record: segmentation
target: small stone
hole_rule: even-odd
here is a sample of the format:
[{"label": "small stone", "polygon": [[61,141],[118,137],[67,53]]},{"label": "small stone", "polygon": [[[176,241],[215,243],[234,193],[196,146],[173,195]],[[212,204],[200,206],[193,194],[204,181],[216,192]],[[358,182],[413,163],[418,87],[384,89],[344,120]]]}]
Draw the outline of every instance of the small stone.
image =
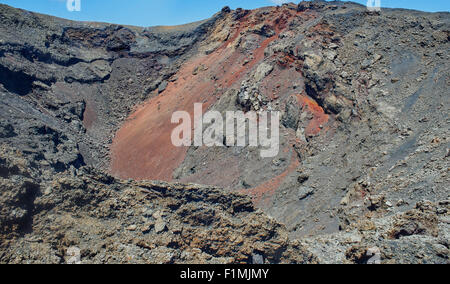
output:
[{"label": "small stone", "polygon": [[155,219],[161,219],[162,217],[161,211],[156,211],[156,212],[152,214],[152,217]]},{"label": "small stone", "polygon": [[199,72],[200,68],[198,67],[197,67],[193,70],[192,75],[196,76]]},{"label": "small stone", "polygon": [[325,52],[324,53],[325,57],[329,60],[331,61],[335,60],[337,56],[336,52],[332,51],[327,51]]},{"label": "small stone", "polygon": [[331,49],[337,49],[339,46],[337,44],[333,43],[331,43],[328,47]]},{"label": "small stone", "polygon": [[151,217],[153,214],[154,213],[152,209],[148,208],[143,208],[141,212],[142,212],[142,216],[147,217]]},{"label": "small stone", "polygon": [[52,188],[51,187],[47,187],[44,192],[44,195],[50,195],[52,192]]},{"label": "small stone", "polygon": [[166,230],[167,228],[167,226],[165,222],[161,219],[159,219],[155,224],[155,231],[156,233],[160,233]]},{"label": "small stone", "polygon": [[129,225],[131,226],[127,227],[127,230],[130,231],[134,231],[138,228],[137,227],[136,225]]},{"label": "small stone", "polygon": [[367,248],[366,256],[369,257],[371,257],[367,260],[367,264],[381,264],[381,252],[379,248],[377,247],[373,247],[368,249]]},{"label": "small stone", "polygon": [[260,81],[263,79],[273,71],[273,66],[270,65],[266,63],[263,63],[259,65],[254,75],[254,77],[255,81],[259,82]]},{"label": "small stone", "polygon": [[192,73],[194,76],[199,74],[200,72],[208,70],[208,68],[207,67],[203,65],[200,65],[198,66],[194,69]]},{"label": "small stone", "polygon": [[437,214],[439,215],[443,215],[447,213],[448,211],[447,209],[443,208],[438,208],[436,211]]},{"label": "small stone", "polygon": [[374,196],[369,196],[368,199],[369,204],[368,206],[369,210],[374,211],[384,206],[382,205],[385,204],[385,196],[383,195],[372,195]]},{"label": "small stone", "polygon": [[151,231],[151,230],[153,226],[153,224],[151,223],[147,223],[141,227],[141,232],[145,234]]},{"label": "small stone", "polygon": [[39,81],[35,81],[32,83],[34,87],[44,90],[50,90],[51,88],[51,87],[44,83]]},{"label": "small stone", "polygon": [[314,189],[310,187],[301,186],[298,192],[298,194],[299,200],[303,200],[310,196],[314,194]]},{"label": "small stone", "polygon": [[73,247],[69,247],[66,252],[66,260],[67,264],[81,264],[81,249],[75,246],[71,246]]},{"label": "small stone", "polygon": [[255,254],[252,254],[252,262],[253,264],[257,264],[259,265],[264,264],[264,257],[261,255],[257,253],[253,253]]},{"label": "small stone", "polygon": [[322,55],[312,52],[306,52],[304,55],[305,59],[304,64],[305,68],[310,69],[315,71],[319,69],[323,62],[323,58]]},{"label": "small stone", "polygon": [[167,81],[163,81],[159,86],[158,89],[158,93],[160,93],[164,92],[168,85],[168,82]]},{"label": "small stone", "polygon": [[449,254],[449,251],[447,247],[441,244],[433,244],[432,246],[437,255],[447,259]]},{"label": "small stone", "polygon": [[376,62],[382,59],[383,57],[383,56],[379,54],[375,54],[374,57],[373,62]]},{"label": "small stone", "polygon": [[362,62],[361,67],[362,69],[366,69],[371,66],[372,62],[370,59],[366,59]]},{"label": "small stone", "polygon": [[305,174],[306,173],[301,173],[298,177],[297,179],[300,184],[303,184],[305,182],[309,179],[309,175]]}]

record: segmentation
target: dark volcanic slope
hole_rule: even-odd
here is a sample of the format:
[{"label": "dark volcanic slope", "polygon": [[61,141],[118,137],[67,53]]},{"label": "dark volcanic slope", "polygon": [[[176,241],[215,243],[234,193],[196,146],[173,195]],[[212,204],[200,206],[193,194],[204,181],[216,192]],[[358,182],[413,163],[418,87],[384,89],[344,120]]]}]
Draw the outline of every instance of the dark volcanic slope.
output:
[{"label": "dark volcanic slope", "polygon": [[[170,77],[212,25],[216,19],[173,28],[140,28],[94,23],[78,23],[14,9],[1,5],[0,82],[3,86],[2,93],[4,97],[2,107],[9,107],[8,111],[2,111],[2,118],[13,127],[18,135],[15,142],[23,144],[23,148],[33,148],[37,159],[50,161],[50,167],[58,171],[66,170],[71,164],[76,168],[84,164],[92,165],[102,168],[108,168],[107,148],[118,125],[136,104],[151,96],[151,92],[164,80]],[[39,127],[49,127],[47,135],[54,135],[55,145],[43,143],[36,146]],[[57,151],[58,144],[64,144],[65,151]],[[19,123],[25,119],[26,124]]]},{"label": "dark volcanic slope", "polygon": [[[420,172],[426,162],[446,156],[448,127],[432,128],[446,125],[449,103],[448,35],[449,22],[448,13],[428,14],[410,11],[386,10],[379,14],[370,14],[363,6],[340,3],[332,5],[307,3],[224,14],[196,54],[187,60],[161,93],[141,106],[120,129],[113,143],[112,171],[122,178],[176,180],[215,185],[250,194],[258,205],[290,227],[293,237],[335,232],[353,217],[341,215],[342,206],[361,206],[365,199],[380,195],[392,204],[401,199],[411,205],[422,198],[437,201],[447,199],[446,168],[435,169],[438,180],[425,177],[430,173]],[[176,148],[170,142],[171,129],[170,115],[177,110],[193,111],[193,102],[204,102],[209,108],[221,111],[273,109],[283,111],[280,154],[274,158],[261,159],[258,149],[248,147],[212,148],[208,147]],[[357,217],[372,211],[363,205],[353,216]],[[437,147],[432,151],[421,150],[420,145]],[[408,184],[404,183],[411,175],[415,179]]]},{"label": "dark volcanic slope", "polygon": [[[313,1],[259,9],[253,11],[224,9],[209,20],[178,27],[143,28],[94,23],[79,23],[36,14],[0,5],[0,262],[93,262],[218,263],[263,261],[270,262],[399,262],[448,263],[450,208],[448,185],[449,133],[449,53],[450,13],[428,13],[391,9],[372,14],[364,7],[353,3]],[[178,110],[192,111],[195,102],[203,102],[207,108],[221,111],[274,109],[282,111],[281,146],[279,156],[262,160],[256,148],[174,148],[170,142],[172,112]],[[118,178],[208,184],[200,186],[141,181],[123,181]],[[255,209],[248,198],[237,193],[249,195],[255,204],[274,219]]]}]

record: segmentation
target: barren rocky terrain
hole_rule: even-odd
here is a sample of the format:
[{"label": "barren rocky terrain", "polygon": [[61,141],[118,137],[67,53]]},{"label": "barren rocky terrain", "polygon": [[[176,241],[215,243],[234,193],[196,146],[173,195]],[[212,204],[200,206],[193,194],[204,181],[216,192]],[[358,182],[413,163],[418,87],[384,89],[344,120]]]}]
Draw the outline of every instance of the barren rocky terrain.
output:
[{"label": "barren rocky terrain", "polygon": [[[302,1],[299,5],[294,4],[250,10],[224,8],[210,19],[182,26],[145,28],[98,23],[74,22],[0,5],[0,263],[445,263],[449,263],[450,225],[449,156],[450,14],[391,9],[371,12],[364,6],[349,2]],[[203,103],[205,109],[221,111],[277,110],[281,112],[280,151],[276,158],[260,158],[258,147],[174,147],[171,142],[171,114],[179,109],[193,113],[193,103]]]}]

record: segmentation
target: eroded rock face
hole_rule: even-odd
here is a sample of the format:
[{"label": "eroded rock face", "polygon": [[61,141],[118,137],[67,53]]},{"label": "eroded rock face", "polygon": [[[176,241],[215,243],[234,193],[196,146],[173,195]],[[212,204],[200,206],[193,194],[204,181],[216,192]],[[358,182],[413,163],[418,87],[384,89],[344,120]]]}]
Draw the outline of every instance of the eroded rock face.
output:
[{"label": "eroded rock face", "polygon": [[252,263],[253,255],[258,253],[266,263],[316,262],[314,256],[300,245],[290,242],[286,228],[256,209],[248,197],[237,194],[227,194],[218,188],[193,185],[171,184],[160,182],[144,182],[122,181],[84,166],[71,174],[63,173],[51,176],[40,176],[39,169],[29,164],[20,152],[3,145],[0,150],[0,179],[2,207],[0,213],[1,263],[196,263]]},{"label": "eroded rock face", "polygon": [[[392,10],[372,14],[358,4],[313,1],[247,11],[224,9],[209,20],[174,28],[142,28],[103,24],[69,22],[0,5],[0,221],[0,262],[89,263],[344,263],[448,263],[449,216],[448,173],[448,83],[450,14]],[[261,159],[258,148],[247,147],[211,148],[202,147],[176,148],[171,145],[171,114],[177,110],[193,111],[193,104],[201,102],[207,108],[224,113],[231,110],[279,110],[282,114],[279,156]],[[204,184],[208,186],[188,185],[179,182]]]}]

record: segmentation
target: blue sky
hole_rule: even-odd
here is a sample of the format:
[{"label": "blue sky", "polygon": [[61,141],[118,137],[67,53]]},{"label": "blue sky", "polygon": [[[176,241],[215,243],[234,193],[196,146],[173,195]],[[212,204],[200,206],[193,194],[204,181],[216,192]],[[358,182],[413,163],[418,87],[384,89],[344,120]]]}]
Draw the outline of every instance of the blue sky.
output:
[{"label": "blue sky", "polygon": [[[107,22],[121,24],[143,26],[166,25],[175,25],[192,22],[208,18],[225,6],[229,6],[234,9],[239,7],[249,9],[272,5],[275,3],[292,2],[280,0],[81,0],[81,12],[69,12],[66,7],[66,0],[0,0],[0,3],[6,4],[15,7],[37,12],[74,20]],[[436,11],[450,11],[450,0],[381,0],[382,7],[390,7],[414,9],[433,12]],[[367,0],[353,0],[355,2],[366,4]],[[293,2],[298,3],[298,0]]]}]

